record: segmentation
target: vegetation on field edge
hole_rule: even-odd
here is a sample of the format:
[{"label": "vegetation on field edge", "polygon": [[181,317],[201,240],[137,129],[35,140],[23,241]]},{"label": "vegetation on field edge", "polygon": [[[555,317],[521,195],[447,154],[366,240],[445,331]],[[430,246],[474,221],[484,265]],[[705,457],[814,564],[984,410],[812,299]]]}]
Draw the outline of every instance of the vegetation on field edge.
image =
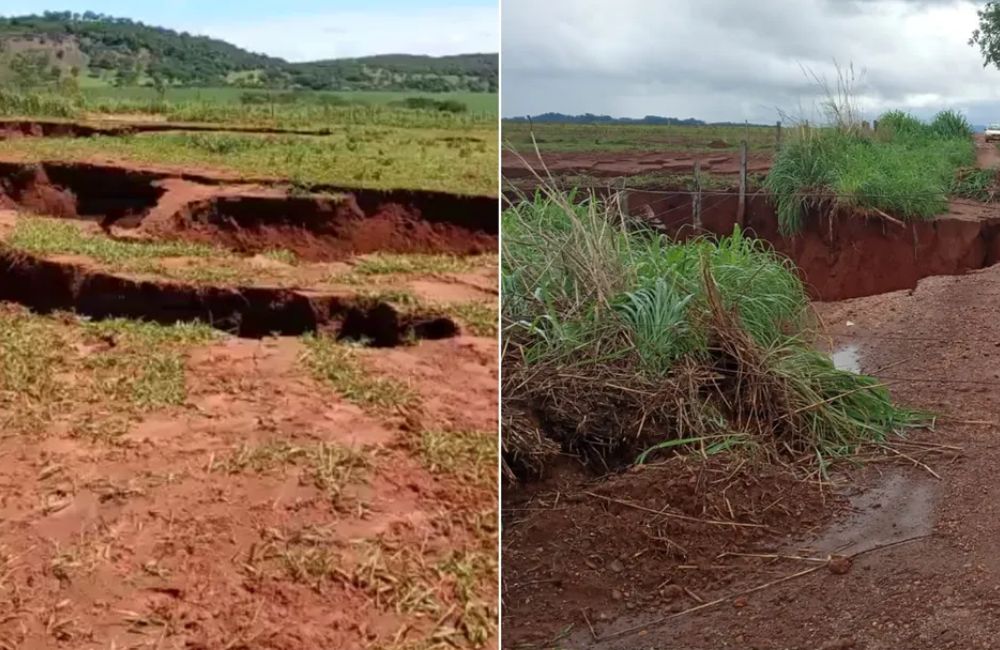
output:
[{"label": "vegetation on field edge", "polygon": [[864,445],[886,441],[893,434],[926,421],[923,416],[894,404],[887,390],[874,379],[838,369],[828,356],[814,349],[806,294],[790,263],[739,231],[718,241],[703,239],[674,244],[616,212],[616,201],[582,200],[547,189],[543,196],[511,206],[503,215],[502,286],[502,324],[504,335],[503,435],[504,465],[509,477],[525,477],[542,471],[554,453],[570,453],[601,469],[613,468],[686,447],[710,454],[740,449],[808,463],[823,471],[831,460],[850,455]]}]

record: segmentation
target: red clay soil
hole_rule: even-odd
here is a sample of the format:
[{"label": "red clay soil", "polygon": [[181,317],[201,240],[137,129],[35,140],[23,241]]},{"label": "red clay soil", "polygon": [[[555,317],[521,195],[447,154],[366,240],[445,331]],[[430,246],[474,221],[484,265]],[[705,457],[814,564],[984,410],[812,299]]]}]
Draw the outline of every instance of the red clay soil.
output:
[{"label": "red clay soil", "polygon": [[[728,548],[825,557],[826,553],[867,551],[829,571],[827,567],[744,595],[740,593],[811,568],[811,562],[747,559],[738,572],[704,564],[681,571],[678,561],[633,559],[643,570],[633,575],[630,561],[621,560],[631,579],[645,588],[633,590],[611,572],[587,565],[586,550],[649,548],[666,558],[664,547],[649,541],[661,519],[647,511],[618,526],[600,524],[601,518],[622,517],[620,507],[598,517],[594,498],[575,499],[583,487],[534,494],[532,503],[517,511],[511,494],[505,495],[505,571],[531,581],[529,606],[508,581],[505,605],[527,612],[524,625],[512,616],[505,617],[504,647],[713,650],[730,647],[763,650],[808,649],[890,650],[993,649],[1000,634],[997,612],[1000,563],[995,541],[1000,538],[1000,487],[994,477],[1000,458],[996,412],[1000,411],[1000,328],[995,300],[1000,300],[1000,266],[959,276],[926,278],[915,289],[817,306],[837,346],[857,345],[862,371],[884,379],[900,402],[934,411],[942,416],[933,432],[913,432],[908,439],[917,444],[948,445],[961,449],[959,458],[909,451],[937,474],[880,463],[869,466],[860,476],[843,468],[834,478],[862,487],[853,514],[835,517],[828,528],[810,531],[821,509],[806,499],[804,520],[792,523],[792,538],[770,546],[734,535]],[[604,495],[645,503],[653,509],[682,507],[687,499],[677,490],[660,495],[639,476],[615,478]],[[676,583],[679,577],[706,585],[683,597],[673,588],[661,594],[647,586]],[[723,603],[664,621],[679,598],[684,608],[725,597]],[[807,497],[776,483],[769,493],[789,504]],[[556,522],[544,548],[541,533],[522,529],[544,519]],[[629,608],[623,593],[634,593],[641,604]],[[604,641],[598,639],[634,628],[629,634]],[[715,580],[719,573],[730,573],[730,584]],[[741,501],[731,501],[739,520]],[[614,588],[623,592],[622,600],[615,601]],[[559,530],[569,542],[560,545]],[[561,640],[553,640],[572,624]]]},{"label": "red clay soil", "polygon": [[142,230],[154,237],[220,245],[241,253],[258,253],[273,250],[288,250],[308,261],[333,261],[371,252],[475,254],[498,250],[498,201],[489,197],[466,197],[432,192],[359,190],[291,197],[283,188],[255,185],[204,184],[127,167],[50,163],[36,164],[0,163],[0,194],[6,202],[37,213],[66,218],[85,216],[99,218],[104,226],[141,224]]},{"label": "red clay soil", "polygon": [[579,647],[551,642],[569,623],[604,626],[630,613],[652,608],[669,614],[697,604],[701,593],[718,591],[739,580],[747,565],[746,558],[719,558],[725,552],[769,552],[787,533],[820,523],[836,504],[812,485],[797,479],[784,467],[727,464],[718,458],[708,461],[678,458],[660,465],[633,468],[626,473],[602,479],[587,478],[568,461],[547,482],[505,489],[502,514],[504,523],[502,599],[505,647]]},{"label": "red clay soil", "polygon": [[[953,201],[948,213],[927,221],[902,224],[877,216],[869,217],[847,214],[830,216],[807,215],[802,232],[792,237],[781,236],[774,207],[762,194],[748,198],[744,227],[748,233],[765,240],[795,263],[813,298],[821,300],[835,300],[877,294],[915,286],[920,279],[933,275],[960,274],[997,263],[1000,259],[1000,213],[995,206],[960,200]],[[626,201],[629,213],[642,217],[671,237],[685,238],[694,234],[690,194],[686,192],[628,190]],[[736,222],[738,197],[726,196],[705,197],[701,222],[706,233],[730,235]]]},{"label": "red clay soil", "polygon": [[[487,568],[477,569],[465,601],[453,579],[442,573],[434,587],[445,608],[440,616],[389,607],[347,574],[362,542],[380,540],[387,549],[401,549],[433,567],[453,556],[488,559],[495,549],[495,489],[429,468],[414,450],[412,436],[398,419],[373,418],[304,374],[299,363],[301,344],[295,339],[227,340],[198,348],[187,356],[188,396],[184,406],[150,412],[113,441],[77,437],[68,430],[84,421],[78,409],[100,409],[100,405],[69,405],[54,424],[24,434],[0,436],[0,648],[96,650],[110,648],[313,650],[321,648],[428,647],[423,639],[434,629],[456,628],[463,606],[496,608],[495,575]],[[375,462],[368,476],[354,476],[343,494],[364,507],[335,508],[301,463],[255,467],[229,464],[245,450],[276,442],[307,449],[322,444],[365,448]],[[449,368],[434,382],[414,383],[421,398],[434,400],[440,387],[496,385],[496,360],[482,351],[495,348],[495,342],[463,339],[420,344],[409,351],[417,358],[432,357]],[[477,389],[460,394],[463,430],[495,436],[496,396]],[[337,570],[323,574],[323,564],[306,564],[314,550],[329,549]],[[91,341],[75,341],[68,354],[95,355],[101,349]],[[445,427],[428,411],[423,427]],[[421,375],[396,372],[398,380],[417,382]],[[451,629],[460,648],[474,647]],[[495,637],[477,647],[496,648]],[[298,556],[304,574],[292,572]]]},{"label": "red clay soil", "polygon": [[[574,152],[542,153],[542,160],[546,168],[555,176],[582,175],[593,177],[621,177],[648,174],[693,174],[696,161],[700,162],[702,172],[717,175],[737,175],[739,171],[739,154],[720,152],[665,152]],[[504,151],[502,155],[502,175],[508,179],[530,178],[534,176],[531,167],[541,172],[541,167],[535,155],[524,155],[527,165],[512,151]],[[748,158],[748,173],[766,173],[771,167],[771,154],[750,154]]]},{"label": "red clay soil", "polygon": [[280,193],[258,190],[254,192],[216,193],[209,198],[186,202],[178,211],[170,214],[156,207],[143,221],[142,230],[156,238],[182,240],[218,245],[240,253],[254,254],[274,250],[289,250],[305,261],[331,261],[374,252],[409,253],[442,253],[468,256],[497,250],[495,227],[480,230],[459,225],[444,219],[434,223],[404,205],[391,203],[379,204],[375,212],[365,214],[352,194],[336,198],[290,197]]}]

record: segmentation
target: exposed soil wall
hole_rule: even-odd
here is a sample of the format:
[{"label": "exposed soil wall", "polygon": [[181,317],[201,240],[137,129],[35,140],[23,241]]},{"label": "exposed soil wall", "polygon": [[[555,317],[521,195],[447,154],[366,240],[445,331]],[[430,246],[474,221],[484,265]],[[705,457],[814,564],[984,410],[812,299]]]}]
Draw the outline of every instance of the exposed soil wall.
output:
[{"label": "exposed soil wall", "polygon": [[[977,206],[972,214],[949,214],[927,221],[899,225],[883,218],[844,214],[806,217],[803,231],[793,237],[781,236],[773,204],[763,195],[748,197],[744,229],[751,234],[770,242],[776,250],[786,255],[794,262],[814,299],[826,301],[865,296],[914,287],[920,279],[934,275],[955,275],[1000,262],[1000,209],[994,210],[989,206]],[[669,236],[684,239],[694,234],[690,194],[685,192],[671,194],[630,190],[625,201],[630,214],[646,218]],[[731,234],[736,223],[738,198],[734,196],[705,197],[701,216],[704,232],[717,235]]]},{"label": "exposed soil wall", "polygon": [[469,197],[436,192],[341,190],[298,196],[274,186],[205,184],[145,170],[103,165],[66,163],[25,164],[0,162],[0,202],[41,214],[65,218],[88,217],[100,219],[103,225],[139,226],[155,237],[189,240],[223,246],[244,254],[276,249],[289,250],[310,261],[328,261],[371,252],[477,254],[498,250],[498,200],[490,197]]},{"label": "exposed soil wall", "polygon": [[331,198],[244,195],[214,197],[190,202],[166,219],[145,221],[143,225],[146,231],[161,237],[172,237],[215,244],[243,253],[257,253],[274,249],[291,250],[303,259],[318,261],[339,259],[358,254],[377,252],[408,253],[446,253],[460,255],[481,254],[497,248],[495,215],[491,227],[444,211],[432,213],[433,219],[424,219],[420,213],[403,204],[367,202],[369,211],[362,209],[353,195]]},{"label": "exposed soil wall", "polygon": [[121,317],[171,323],[199,320],[240,336],[257,338],[273,334],[294,335],[317,331],[332,331],[345,338],[368,339],[377,347],[395,346],[411,335],[420,338],[445,338],[458,334],[458,326],[450,319],[434,314],[403,314],[387,303],[358,296],[315,293],[276,288],[200,286],[174,282],[135,279],[89,269],[82,265],[44,259],[0,247],[0,301],[16,302],[38,312],[71,311],[97,319]]}]

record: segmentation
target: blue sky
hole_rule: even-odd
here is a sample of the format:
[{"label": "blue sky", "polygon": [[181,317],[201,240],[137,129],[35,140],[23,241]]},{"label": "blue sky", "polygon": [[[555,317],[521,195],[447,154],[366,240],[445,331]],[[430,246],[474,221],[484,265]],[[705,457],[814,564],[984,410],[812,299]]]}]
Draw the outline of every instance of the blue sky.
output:
[{"label": "blue sky", "polygon": [[93,11],[136,19],[148,23],[225,39],[245,48],[298,61],[389,53],[406,53],[440,55],[470,52],[496,52],[499,48],[498,0],[427,1],[383,0],[366,2],[362,0],[242,0],[238,3],[207,0],[159,0],[141,3],[125,0],[86,1],[4,0],[0,15],[14,15],[47,11]]}]

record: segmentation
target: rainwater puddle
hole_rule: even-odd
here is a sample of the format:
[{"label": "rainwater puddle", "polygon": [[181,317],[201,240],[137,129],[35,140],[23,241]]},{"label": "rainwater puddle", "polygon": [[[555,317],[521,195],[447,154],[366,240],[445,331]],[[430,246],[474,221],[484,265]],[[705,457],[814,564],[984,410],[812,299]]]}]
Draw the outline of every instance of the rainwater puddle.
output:
[{"label": "rainwater puddle", "polygon": [[870,488],[850,497],[851,514],[833,525],[809,546],[824,554],[835,553],[850,555],[882,545],[930,534],[932,530],[934,507],[937,495],[936,485],[923,476],[915,476],[901,472],[885,473],[877,484]]},{"label": "rainwater puddle", "polygon": [[858,345],[850,344],[833,351],[832,360],[837,369],[843,370],[855,373],[861,373],[860,356]]}]

